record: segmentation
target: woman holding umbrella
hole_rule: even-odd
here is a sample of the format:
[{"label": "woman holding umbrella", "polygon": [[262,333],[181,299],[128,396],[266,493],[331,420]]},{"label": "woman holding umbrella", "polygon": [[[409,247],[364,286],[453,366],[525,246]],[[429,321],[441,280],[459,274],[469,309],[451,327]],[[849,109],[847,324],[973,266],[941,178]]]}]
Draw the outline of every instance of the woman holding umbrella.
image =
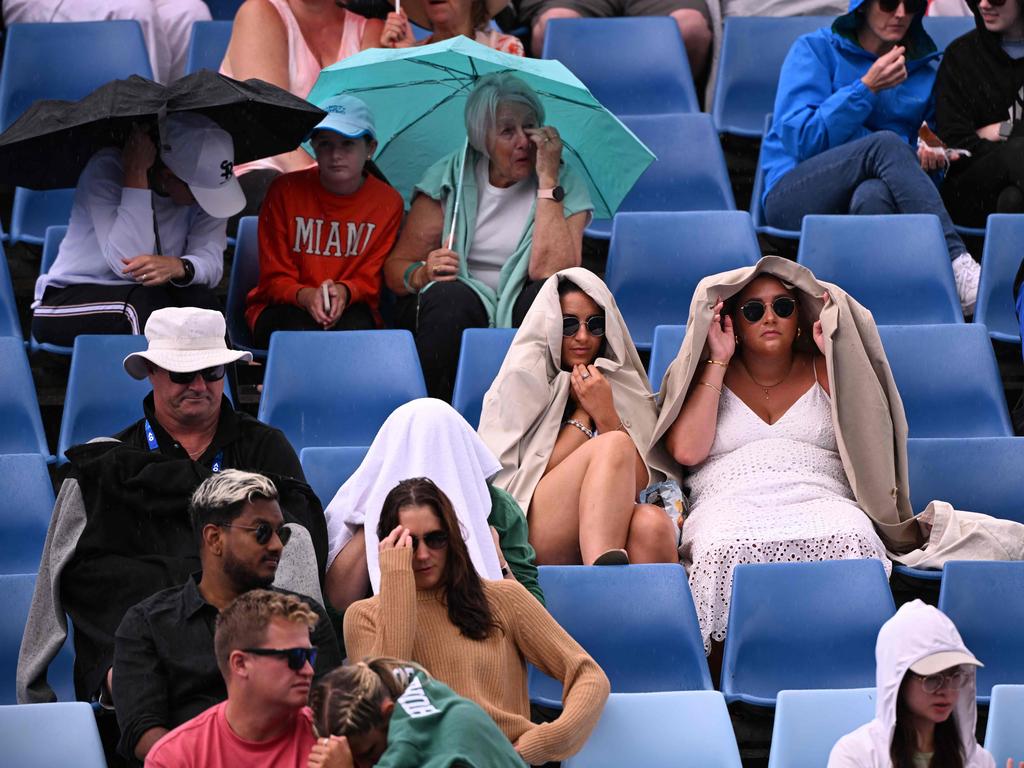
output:
[{"label": "woman holding umbrella", "polygon": [[[525,56],[525,50],[521,41],[513,35],[503,34],[489,24],[491,18],[507,6],[506,0],[450,0],[423,2],[419,0],[404,0],[400,7],[388,14],[381,37],[381,46],[387,48],[402,48],[432,43],[463,35],[493,49],[518,56]],[[431,30],[431,34],[417,43],[409,19],[421,27]]]},{"label": "woman holding umbrella", "polygon": [[433,164],[416,187],[410,211],[398,243],[385,264],[386,285],[399,296],[398,324],[413,331],[430,396],[450,399],[463,330],[472,327],[518,327],[544,280],[559,270],[580,265],[583,233],[593,207],[585,184],[562,161],[562,142],[556,128],[544,125],[544,108],[535,92],[521,79],[507,72],[481,77],[466,102],[465,117],[469,145]]}]

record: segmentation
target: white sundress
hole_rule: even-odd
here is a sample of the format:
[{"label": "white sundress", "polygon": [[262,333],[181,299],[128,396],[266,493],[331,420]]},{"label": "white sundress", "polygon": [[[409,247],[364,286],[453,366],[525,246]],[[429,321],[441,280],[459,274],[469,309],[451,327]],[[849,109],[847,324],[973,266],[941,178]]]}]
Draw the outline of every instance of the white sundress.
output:
[{"label": "white sundress", "polygon": [[690,490],[691,511],[683,526],[681,548],[706,650],[710,650],[711,640],[725,640],[734,565],[748,563],[799,562],[841,559],[878,558],[890,574],[891,564],[869,518],[855,502],[837,448],[829,398],[817,382],[774,424],[767,424],[727,387],[723,387],[714,442],[706,460],[693,468],[686,482]]}]

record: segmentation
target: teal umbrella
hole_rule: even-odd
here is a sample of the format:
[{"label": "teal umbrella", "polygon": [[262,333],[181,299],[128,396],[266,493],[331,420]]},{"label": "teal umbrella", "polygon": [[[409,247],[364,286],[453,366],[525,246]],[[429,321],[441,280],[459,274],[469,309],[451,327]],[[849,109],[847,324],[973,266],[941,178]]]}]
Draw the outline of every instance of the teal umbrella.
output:
[{"label": "teal umbrella", "polygon": [[440,158],[466,145],[464,110],[467,96],[480,76],[509,71],[523,79],[540,96],[546,111],[545,122],[558,130],[564,144],[563,159],[586,180],[594,207],[594,218],[609,219],[635,182],[656,157],[637,137],[593,97],[584,84],[558,61],[531,59],[505,54],[460,36],[425,46],[402,49],[368,49],[324,69],[307,98],[315,104],[343,92],[358,96],[370,106],[375,117],[379,145],[374,160],[388,179],[407,199],[427,168]]}]

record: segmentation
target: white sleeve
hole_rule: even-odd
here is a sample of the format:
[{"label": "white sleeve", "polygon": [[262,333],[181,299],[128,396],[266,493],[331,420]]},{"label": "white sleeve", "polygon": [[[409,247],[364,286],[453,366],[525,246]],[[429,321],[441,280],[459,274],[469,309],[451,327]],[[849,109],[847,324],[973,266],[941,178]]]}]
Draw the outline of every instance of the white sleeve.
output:
[{"label": "white sleeve", "polygon": [[119,156],[109,152],[103,152],[90,160],[80,177],[78,187],[83,198],[83,204],[91,220],[104,260],[116,276],[123,277],[124,260],[155,252],[155,241],[151,192],[147,190],[123,187],[123,172]]},{"label": "white sleeve", "polygon": [[199,209],[191,224],[182,258],[188,259],[196,269],[192,285],[202,285],[212,288],[216,287],[222,279],[224,266],[224,252],[227,242],[226,234],[227,220],[214,218]]}]

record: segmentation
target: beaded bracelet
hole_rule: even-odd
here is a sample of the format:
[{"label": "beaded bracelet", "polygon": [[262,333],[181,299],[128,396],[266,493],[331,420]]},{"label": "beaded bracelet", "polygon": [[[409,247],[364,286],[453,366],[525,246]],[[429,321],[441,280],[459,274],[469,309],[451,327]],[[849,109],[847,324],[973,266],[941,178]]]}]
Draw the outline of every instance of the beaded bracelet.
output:
[{"label": "beaded bracelet", "polygon": [[415,261],[405,271],[403,275],[403,284],[406,290],[411,294],[415,294],[420,292],[412,286],[409,281],[413,273],[421,267],[425,266],[427,262],[421,261]]},{"label": "beaded bracelet", "polygon": [[575,427],[585,434],[588,439],[592,439],[594,436],[594,431],[588,428],[583,424],[577,420],[573,419],[568,419],[563,422],[563,425],[571,425]]}]

